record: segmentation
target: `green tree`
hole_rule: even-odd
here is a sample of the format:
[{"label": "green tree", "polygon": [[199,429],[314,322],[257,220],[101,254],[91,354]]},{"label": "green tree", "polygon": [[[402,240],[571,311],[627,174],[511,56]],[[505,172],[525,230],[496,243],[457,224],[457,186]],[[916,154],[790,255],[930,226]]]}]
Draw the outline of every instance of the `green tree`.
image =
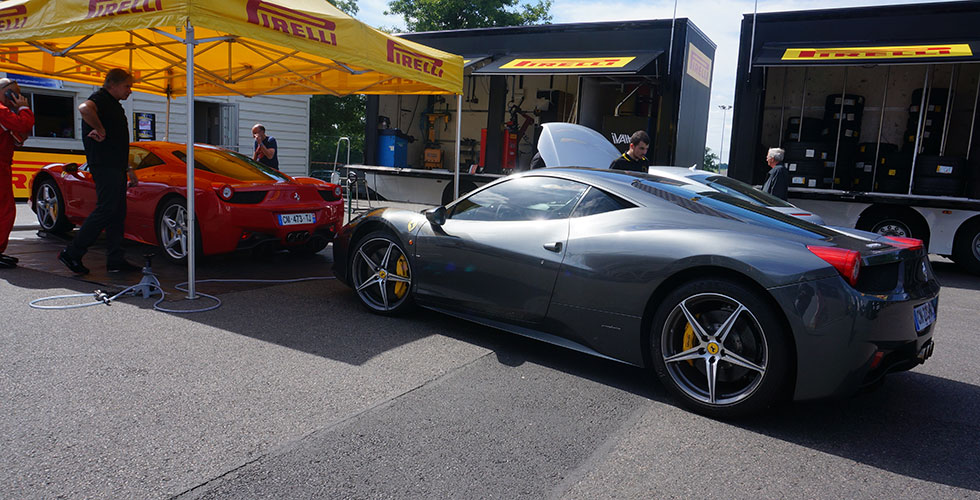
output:
[{"label": "green tree", "polygon": [[719,172],[719,162],[718,164],[719,157],[714,153],[713,153],[709,147],[706,147],[702,169],[708,171],[715,172]]},{"label": "green tree", "polygon": [[[351,162],[362,162],[365,139],[364,135],[366,123],[365,119],[366,97],[362,95],[352,95],[341,97],[326,95],[313,95],[310,105],[310,158],[312,162],[333,162],[337,151],[337,143],[340,137],[349,137],[351,141]],[[346,145],[341,145],[339,161],[343,163],[346,159]]]},{"label": "green tree", "polygon": [[511,26],[549,23],[553,19],[549,11],[553,0],[537,0],[537,3],[520,3],[520,0],[390,0],[385,14],[393,14],[402,15],[409,31],[433,31],[451,29],[466,29],[484,27]]},{"label": "green tree", "polygon": [[[340,137],[349,137],[351,141],[351,162],[363,162],[366,97],[362,95],[353,95],[340,97],[327,95],[314,95],[311,99],[310,106],[309,145],[311,162],[333,162],[337,151],[337,143]],[[334,6],[351,16],[360,11],[356,0],[330,0]],[[346,162],[346,145],[341,145],[339,162]],[[317,168],[311,166],[311,170]]]}]

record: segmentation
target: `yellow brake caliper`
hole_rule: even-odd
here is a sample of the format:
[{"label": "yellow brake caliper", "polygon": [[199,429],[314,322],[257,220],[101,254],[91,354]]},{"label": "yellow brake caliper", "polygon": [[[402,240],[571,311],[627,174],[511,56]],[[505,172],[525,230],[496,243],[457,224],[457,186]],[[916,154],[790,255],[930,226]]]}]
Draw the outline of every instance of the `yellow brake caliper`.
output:
[{"label": "yellow brake caliper", "polygon": [[[688,322],[685,327],[683,338],[682,352],[688,351],[694,347],[695,337],[692,325]],[[694,364],[693,360],[687,360],[689,366],[693,366]]]},{"label": "yellow brake caliper", "polygon": [[[402,277],[408,278],[408,264],[404,255],[401,255],[396,262],[396,269],[395,274]],[[396,282],[394,286],[394,292],[396,297],[400,299],[408,292],[408,283],[402,282]]]}]

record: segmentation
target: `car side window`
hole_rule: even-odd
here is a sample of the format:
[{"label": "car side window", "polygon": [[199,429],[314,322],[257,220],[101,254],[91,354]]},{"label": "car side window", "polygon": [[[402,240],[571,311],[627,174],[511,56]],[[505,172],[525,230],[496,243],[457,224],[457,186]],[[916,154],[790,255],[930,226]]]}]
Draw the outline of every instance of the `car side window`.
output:
[{"label": "car side window", "polygon": [[636,206],[626,201],[604,192],[592,186],[579,203],[570,217],[581,217],[609,212]]},{"label": "car side window", "polygon": [[129,165],[135,170],[163,164],[163,160],[154,154],[142,148],[136,147],[130,147],[129,152]]},{"label": "car side window", "polygon": [[568,218],[576,205],[590,186],[578,182],[546,176],[527,176],[506,181],[477,192],[454,205],[450,215],[450,219],[461,220],[500,221],[523,221]]}]

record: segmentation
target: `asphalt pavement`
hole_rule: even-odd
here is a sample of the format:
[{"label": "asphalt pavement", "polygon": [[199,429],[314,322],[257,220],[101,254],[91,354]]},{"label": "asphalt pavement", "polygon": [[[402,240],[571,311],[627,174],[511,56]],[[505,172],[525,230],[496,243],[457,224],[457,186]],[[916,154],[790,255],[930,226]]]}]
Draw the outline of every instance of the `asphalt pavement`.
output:
[{"label": "asphalt pavement", "polygon": [[[27,305],[36,298],[122,288],[139,278],[102,273],[99,246],[85,258],[94,275],[76,279],[54,259],[64,241],[39,237],[30,213],[20,207],[9,252],[23,259],[21,268],[0,271],[0,496],[6,498],[820,498],[980,498],[980,371],[976,324],[980,318],[980,277],[964,274],[940,257],[933,264],[942,281],[934,357],[913,371],[890,375],[880,389],[845,399],[782,405],[763,415],[740,421],[716,421],[682,410],[649,373],[425,311],[394,319],[366,313],[350,290],[330,277],[330,249],[301,260],[284,252],[263,257],[231,256],[203,261],[198,279],[320,277],[324,279],[294,283],[201,283],[198,289],[222,300],[220,309],[194,314],[161,313],[151,307],[156,299],[124,298],[112,304],[66,310],[37,310]],[[203,300],[188,301],[173,287],[187,276],[182,267],[154,259],[172,307],[204,305]],[[133,261],[151,248],[132,244],[126,248]]]}]

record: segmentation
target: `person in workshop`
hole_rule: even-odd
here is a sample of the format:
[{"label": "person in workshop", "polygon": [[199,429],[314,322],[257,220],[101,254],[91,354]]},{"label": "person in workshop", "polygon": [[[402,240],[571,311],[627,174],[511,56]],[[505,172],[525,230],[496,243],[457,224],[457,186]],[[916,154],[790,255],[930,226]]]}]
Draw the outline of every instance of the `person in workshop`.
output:
[{"label": "person in workshop", "polygon": [[766,181],[763,187],[764,191],[785,201],[788,197],[789,175],[788,169],[783,163],[785,153],[783,149],[777,148],[772,148],[768,150],[766,161],[770,168]]},{"label": "person in workshop", "polygon": [[254,148],[253,159],[266,166],[279,171],[279,163],[277,153],[277,142],[275,138],[267,135],[265,126],[259,123],[252,126],[252,132],[254,139]]},{"label": "person in workshop", "polygon": [[90,271],[82,262],[82,258],[104,229],[106,234],[106,268],[108,272],[136,272],[142,269],[126,261],[122,245],[127,209],[126,196],[127,188],[137,186],[138,180],[129,163],[129,150],[130,134],[126,113],[120,101],[127,99],[132,93],[133,78],[125,69],[113,68],[107,74],[103,86],[79,106],[82,123],[82,137],[89,171],[94,179],[97,200],[96,207],[83,223],[75,237],[58,256],[59,260],[75,274],[86,274]]},{"label": "person in workshop", "polygon": [[28,99],[21,94],[17,82],[4,77],[0,81],[0,269],[15,268],[18,258],[4,254],[16,217],[16,208],[14,198],[12,180],[12,162],[14,151],[17,147],[21,146],[34,125],[34,116],[28,105]]},{"label": "person in workshop", "polygon": [[613,169],[633,171],[647,173],[650,163],[646,156],[651,141],[647,132],[641,130],[633,133],[630,139],[629,150],[611,162],[609,169]]}]

